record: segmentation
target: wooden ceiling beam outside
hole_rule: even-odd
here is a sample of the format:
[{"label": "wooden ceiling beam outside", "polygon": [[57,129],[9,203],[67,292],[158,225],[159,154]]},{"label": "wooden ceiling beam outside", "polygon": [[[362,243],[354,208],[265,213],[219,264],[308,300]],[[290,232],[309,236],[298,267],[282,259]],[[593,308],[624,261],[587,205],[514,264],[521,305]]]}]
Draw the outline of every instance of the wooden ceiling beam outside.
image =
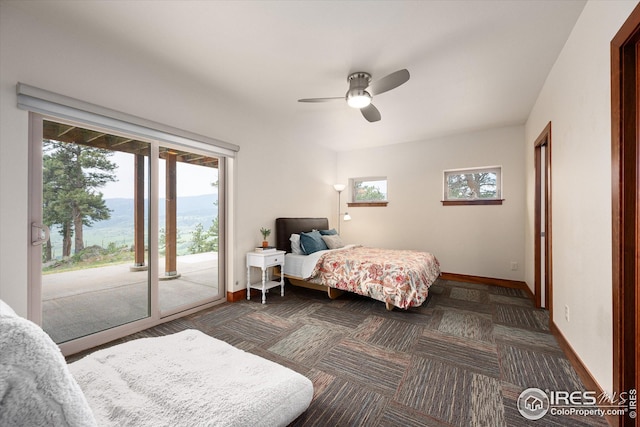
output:
[{"label": "wooden ceiling beam outside", "polygon": [[135,141],[132,139],[125,139],[125,140],[112,144],[113,147],[115,147],[132,142],[133,141]]},{"label": "wooden ceiling beam outside", "polygon": [[100,134],[90,138],[86,139],[85,143],[89,143],[98,139],[99,138],[106,136],[106,134]]},{"label": "wooden ceiling beam outside", "polygon": [[59,137],[61,137],[72,130],[76,128],[73,126],[69,126],[68,129],[65,130],[61,132],[58,136]]},{"label": "wooden ceiling beam outside", "polygon": [[[149,155],[149,144],[146,142],[90,130],[69,125],[53,122],[45,120],[43,128],[43,139],[53,140],[62,142],[73,143],[113,151],[124,152],[134,154]],[[171,149],[170,152],[176,155],[176,160],[180,162],[197,165],[205,167],[218,168],[218,159],[214,157],[210,157],[179,150]],[[160,158],[165,160],[169,149],[162,147],[160,149]]]}]

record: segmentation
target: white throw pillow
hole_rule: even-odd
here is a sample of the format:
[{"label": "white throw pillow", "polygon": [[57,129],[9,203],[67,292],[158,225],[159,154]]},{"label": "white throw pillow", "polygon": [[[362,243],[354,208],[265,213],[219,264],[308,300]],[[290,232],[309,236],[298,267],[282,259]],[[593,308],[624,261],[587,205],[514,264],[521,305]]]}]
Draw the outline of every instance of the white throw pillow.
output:
[{"label": "white throw pillow", "polygon": [[302,250],[300,243],[300,235],[298,234],[292,234],[290,237],[291,246],[292,250],[292,253],[298,255],[304,255],[304,253]]}]

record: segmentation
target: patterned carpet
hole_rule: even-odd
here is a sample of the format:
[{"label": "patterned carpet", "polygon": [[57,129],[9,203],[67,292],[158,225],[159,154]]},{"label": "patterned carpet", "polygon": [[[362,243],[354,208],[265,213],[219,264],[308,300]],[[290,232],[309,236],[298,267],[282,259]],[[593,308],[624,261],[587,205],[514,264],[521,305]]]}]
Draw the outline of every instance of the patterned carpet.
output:
[{"label": "patterned carpet", "polygon": [[537,421],[528,421],[518,412],[516,404],[519,394],[528,387],[552,390],[584,390],[582,383],[549,331],[547,311],[535,309],[523,291],[486,285],[439,280],[431,288],[429,300],[419,308],[387,312],[383,303],[350,294],[331,300],[322,292],[287,286],[284,298],[274,292],[267,296],[267,304],[261,304],[258,295],[250,301],[228,303],[161,325],[126,338],[163,335],[189,328],[195,328],[244,350],[277,362],[309,377],[314,383],[314,398],[309,408],[292,426],[527,426],[605,426],[605,420],[595,416],[553,416],[549,413]]}]

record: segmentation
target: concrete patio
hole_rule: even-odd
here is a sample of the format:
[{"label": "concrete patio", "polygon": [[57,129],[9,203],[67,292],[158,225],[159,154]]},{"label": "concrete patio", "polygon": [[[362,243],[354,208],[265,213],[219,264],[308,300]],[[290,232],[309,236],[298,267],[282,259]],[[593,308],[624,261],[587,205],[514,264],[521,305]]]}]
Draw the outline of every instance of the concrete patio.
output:
[{"label": "concrete patio", "polygon": [[[149,309],[149,271],[130,271],[131,264],[118,264],[101,267],[42,275],[42,294],[43,328],[57,344],[147,317]],[[225,297],[218,287],[218,254],[214,252],[176,257],[180,278],[159,281],[159,302],[161,312],[166,312],[204,300],[210,300]],[[164,259],[159,259],[160,277],[164,277]]]}]

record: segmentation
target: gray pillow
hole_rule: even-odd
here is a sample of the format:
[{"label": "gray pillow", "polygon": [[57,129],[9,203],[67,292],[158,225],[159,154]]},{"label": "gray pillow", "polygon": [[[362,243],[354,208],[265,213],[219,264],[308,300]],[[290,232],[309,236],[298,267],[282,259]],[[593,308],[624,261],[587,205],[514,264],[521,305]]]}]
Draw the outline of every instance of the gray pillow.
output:
[{"label": "gray pillow", "polygon": [[336,249],[341,248],[345,246],[341,239],[339,235],[335,234],[337,235],[325,235],[321,237],[329,249]]}]

